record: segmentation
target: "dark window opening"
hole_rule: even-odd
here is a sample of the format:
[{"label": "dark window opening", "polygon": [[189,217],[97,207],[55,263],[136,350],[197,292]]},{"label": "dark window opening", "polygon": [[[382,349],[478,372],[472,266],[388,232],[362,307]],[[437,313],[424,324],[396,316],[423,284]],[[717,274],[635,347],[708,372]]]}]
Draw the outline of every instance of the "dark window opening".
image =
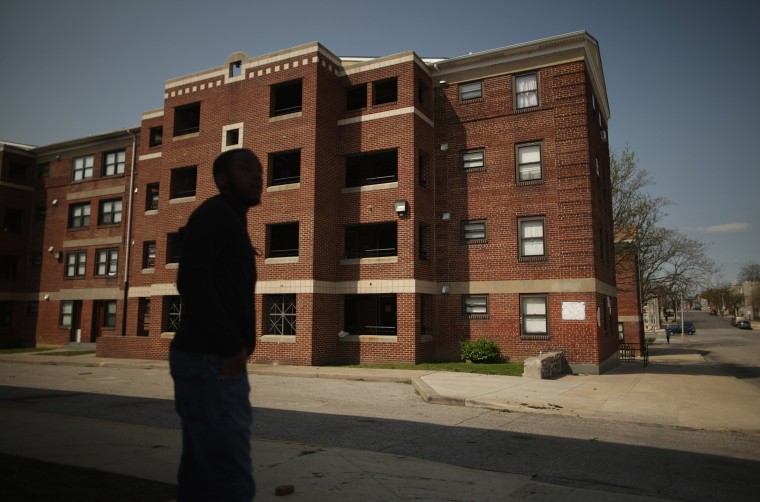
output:
[{"label": "dark window opening", "polygon": [[427,154],[420,152],[418,156],[418,182],[419,186],[423,187],[427,187],[430,167],[429,166],[429,157]]},{"label": "dark window opening", "polygon": [[277,85],[272,87],[271,95],[272,101],[272,116],[278,116],[298,112],[302,110],[302,80],[297,80]]},{"label": "dark window opening", "polygon": [[50,173],[50,163],[42,163],[37,166],[38,174],[41,177],[48,177]]},{"label": "dark window opening", "polygon": [[434,313],[433,306],[432,295],[426,294],[422,294],[420,297],[420,316],[421,334],[428,335],[433,332]]},{"label": "dark window opening", "polygon": [[5,208],[4,225],[4,231],[10,233],[19,233],[21,229],[21,211],[17,209],[11,208]]},{"label": "dark window opening", "polygon": [[236,128],[237,129],[230,129],[226,131],[225,140],[225,146],[229,146],[238,145],[240,140],[240,130]]},{"label": "dark window opening", "polygon": [[365,295],[346,295],[344,305],[344,331],[354,335],[382,335],[395,336],[397,332],[397,310],[395,294],[369,294]]},{"label": "dark window opening", "polygon": [[14,255],[0,255],[0,279],[6,279],[13,280],[17,278],[18,274],[18,257]]},{"label": "dark window opening", "polygon": [[390,151],[377,152],[352,156],[346,158],[346,187],[353,187],[393,182],[397,182],[398,170],[398,154],[397,150],[388,150]]},{"label": "dark window opening", "polygon": [[229,66],[229,77],[237,77],[241,75],[242,73],[242,61],[238,60],[240,61],[235,61],[230,63]]},{"label": "dark window opening", "polygon": [[35,221],[38,222],[44,222],[46,218],[46,211],[47,213],[46,207],[42,206],[40,207],[35,208]]},{"label": "dark window opening", "polygon": [[149,146],[154,147],[162,145],[163,126],[160,126],[150,128],[149,133]]},{"label": "dark window opening", "polygon": [[294,223],[289,223],[269,225],[269,248],[268,257],[297,257],[299,252],[299,225],[297,221]]},{"label": "dark window opening", "polygon": [[183,233],[181,229],[180,231],[172,233],[167,234],[167,263],[179,263],[181,255],[183,240]]},{"label": "dark window opening", "polygon": [[159,193],[160,183],[151,183],[146,186],[146,210],[157,210],[159,202]]},{"label": "dark window opening", "polygon": [[288,335],[292,336],[296,334],[296,294],[286,294],[284,295],[265,295],[266,306],[268,314],[267,321],[267,335]]},{"label": "dark window opening", "polygon": [[378,105],[380,104],[393,103],[397,101],[397,78],[393,78],[379,81],[373,83],[373,104]]},{"label": "dark window opening", "polygon": [[420,79],[417,86],[417,100],[420,105],[425,106],[427,105],[427,103],[429,92],[429,87],[424,81]]},{"label": "dark window opening", "polygon": [[31,265],[35,267],[38,267],[42,265],[42,253],[32,253],[31,256]]},{"label": "dark window opening", "polygon": [[397,226],[395,222],[392,223],[369,224],[346,227],[345,234],[345,258],[350,259],[376,257],[380,257],[397,256]]},{"label": "dark window opening", "polygon": [[300,181],[301,153],[300,149],[295,151],[275,153],[270,155],[270,165],[272,166],[271,179],[271,185],[281,185],[301,182]]},{"label": "dark window opening", "polygon": [[37,300],[32,300],[27,302],[27,315],[32,316],[37,316],[39,311],[39,301]]},{"label": "dark window opening", "polygon": [[419,260],[427,260],[429,257],[429,225],[425,223],[420,223],[419,228]]},{"label": "dark window opening", "polygon": [[13,316],[13,302],[9,301],[0,301],[0,328],[8,328],[12,326]]},{"label": "dark window opening", "polygon": [[355,110],[365,108],[367,105],[367,83],[351,87],[346,90],[346,110]]},{"label": "dark window opening", "polygon": [[197,169],[196,165],[191,167],[173,169],[171,173],[171,179],[170,196],[172,199],[177,198],[196,196],[196,185]]},{"label": "dark window opening", "polygon": [[198,102],[175,108],[174,119],[174,136],[178,136],[197,132],[199,131],[201,106],[200,102]]},{"label": "dark window opening", "polygon": [[26,181],[26,167],[24,164],[16,163],[11,163],[7,171],[9,180],[20,181]]}]

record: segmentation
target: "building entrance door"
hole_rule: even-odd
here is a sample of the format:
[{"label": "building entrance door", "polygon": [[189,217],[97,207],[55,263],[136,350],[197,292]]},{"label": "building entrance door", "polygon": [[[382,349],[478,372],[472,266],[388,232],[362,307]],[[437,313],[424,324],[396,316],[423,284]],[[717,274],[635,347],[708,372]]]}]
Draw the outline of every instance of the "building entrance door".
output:
[{"label": "building entrance door", "polygon": [[76,300],[72,302],[72,313],[70,335],[70,342],[81,342],[81,326],[82,304],[82,300]]}]

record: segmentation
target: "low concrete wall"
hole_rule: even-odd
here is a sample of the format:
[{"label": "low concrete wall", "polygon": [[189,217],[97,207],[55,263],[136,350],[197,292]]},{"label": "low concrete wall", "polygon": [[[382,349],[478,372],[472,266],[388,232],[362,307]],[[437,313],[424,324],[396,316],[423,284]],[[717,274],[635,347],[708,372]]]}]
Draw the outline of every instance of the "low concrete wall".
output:
[{"label": "low concrete wall", "polygon": [[547,352],[537,356],[529,357],[524,360],[524,369],[523,376],[538,379],[548,379],[569,372],[569,367],[564,352]]}]

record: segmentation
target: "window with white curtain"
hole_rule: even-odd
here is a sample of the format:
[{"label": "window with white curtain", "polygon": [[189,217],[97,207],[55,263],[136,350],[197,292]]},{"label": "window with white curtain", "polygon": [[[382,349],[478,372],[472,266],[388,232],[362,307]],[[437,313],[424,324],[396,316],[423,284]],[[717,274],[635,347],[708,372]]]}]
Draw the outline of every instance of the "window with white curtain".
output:
[{"label": "window with white curtain", "polygon": [[549,333],[548,329],[547,300],[547,295],[521,295],[520,299],[521,333],[522,336],[547,336]]},{"label": "window with white curtain", "polygon": [[483,316],[488,315],[488,295],[463,295],[463,312],[465,316]]},{"label": "window with white curtain", "polygon": [[462,225],[463,238],[464,242],[480,242],[485,241],[487,237],[486,226],[486,220],[471,220],[469,221],[464,221]]},{"label": "window with white curtain", "polygon": [[464,101],[465,100],[476,99],[482,97],[482,81],[478,81],[474,82],[471,82],[460,84],[459,87],[460,100]]},{"label": "window with white curtain", "polygon": [[516,109],[520,109],[538,106],[538,78],[536,73],[535,73],[515,77],[515,99]]},{"label": "window with white curtain", "polygon": [[517,159],[518,181],[525,181],[538,180],[542,179],[542,152],[540,143],[517,145]]},{"label": "window with white curtain", "polygon": [[545,243],[544,218],[525,218],[519,220],[520,252],[520,257],[541,257],[545,256]]},{"label": "window with white curtain", "polygon": [[484,158],[484,149],[474,149],[470,150],[463,151],[461,156],[463,169],[468,170],[472,169],[476,169],[485,167]]}]

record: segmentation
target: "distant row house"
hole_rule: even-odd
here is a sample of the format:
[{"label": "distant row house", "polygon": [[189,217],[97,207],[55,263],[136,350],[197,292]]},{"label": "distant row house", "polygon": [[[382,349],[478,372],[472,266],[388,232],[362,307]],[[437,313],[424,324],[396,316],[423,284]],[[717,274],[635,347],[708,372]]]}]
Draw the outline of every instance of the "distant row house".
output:
[{"label": "distant row house", "polygon": [[176,274],[182,250],[182,228],[195,206],[216,192],[210,166],[221,151],[244,147],[256,152],[265,168],[262,204],[249,212],[249,235],[258,252],[256,296],[257,344],[253,362],[306,365],[371,362],[416,362],[457,359],[461,339],[494,339],[503,355],[515,361],[550,350],[563,350],[574,372],[599,373],[617,364],[619,332],[607,128],[610,113],[597,40],[584,31],[455,58],[428,60],[409,52],[376,58],[339,58],[317,42],[255,57],[236,52],[220,66],[166,81],[164,107],[143,113],[140,127],[38,147],[1,142],[0,207],[6,222],[0,252],[0,339],[4,345],[62,345],[71,341],[96,342],[98,356],[111,357],[163,358],[182,319],[182,300],[176,289]]}]

